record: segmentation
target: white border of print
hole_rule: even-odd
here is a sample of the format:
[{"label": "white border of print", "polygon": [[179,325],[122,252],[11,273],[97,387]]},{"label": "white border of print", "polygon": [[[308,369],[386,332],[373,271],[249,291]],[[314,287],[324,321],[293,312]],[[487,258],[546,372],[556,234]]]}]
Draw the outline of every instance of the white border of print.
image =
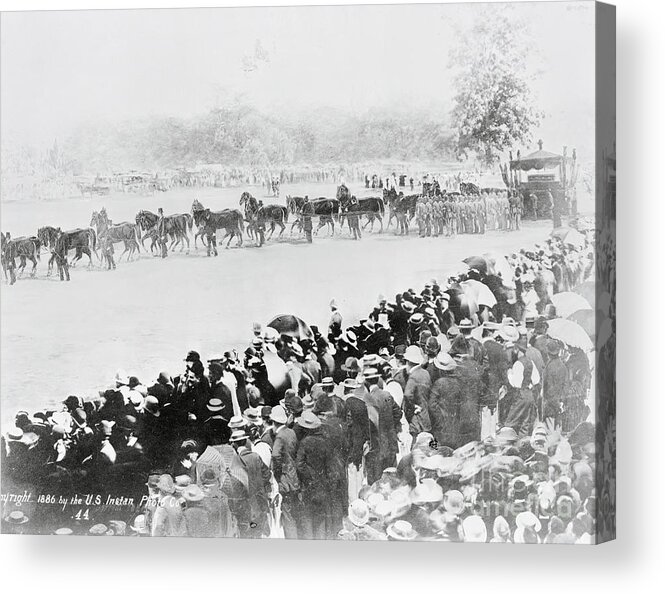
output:
[{"label": "white border of print", "polygon": [[[656,591],[664,582],[661,568],[662,512],[660,505],[665,488],[661,466],[663,405],[661,378],[663,322],[660,294],[663,206],[662,192],[663,144],[654,131],[665,129],[661,105],[665,90],[661,73],[665,44],[661,29],[664,5],[654,0],[614,0],[618,7],[618,141],[620,160],[618,215],[620,333],[619,360],[619,426],[618,541],[599,547],[526,547],[475,545],[454,546],[431,543],[382,543],[105,539],[64,538],[0,536],[1,577],[5,590],[34,592],[46,588],[96,592],[174,590],[180,591],[232,589],[270,592],[316,590],[353,592],[360,591],[536,592],[633,591]],[[336,1],[248,1],[94,0],[0,0],[0,10],[225,6],[344,4]]]}]

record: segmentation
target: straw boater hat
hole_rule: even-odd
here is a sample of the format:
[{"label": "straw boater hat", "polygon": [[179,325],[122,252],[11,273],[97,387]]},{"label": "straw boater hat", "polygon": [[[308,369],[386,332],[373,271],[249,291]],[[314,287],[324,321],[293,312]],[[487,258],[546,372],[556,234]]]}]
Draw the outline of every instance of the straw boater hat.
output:
[{"label": "straw boater hat", "polygon": [[388,526],[386,531],[389,537],[394,540],[409,541],[413,540],[417,537],[417,533],[413,528],[410,522],[399,520]]},{"label": "straw boater hat", "polygon": [[250,425],[260,425],[263,421],[260,410],[257,408],[249,407],[244,412],[244,416],[247,421]]},{"label": "straw boater hat", "polygon": [[29,522],[29,518],[20,510],[16,510],[11,512],[5,517],[5,521],[9,524],[16,525],[20,525]]},{"label": "straw boater hat", "polygon": [[234,443],[244,441],[248,439],[248,436],[244,429],[237,429],[233,431],[231,436],[229,440],[230,443]]},{"label": "straw boater hat", "polygon": [[62,527],[55,530],[53,534],[55,535],[64,536],[69,535],[73,535],[73,530],[70,528],[66,527]]},{"label": "straw boater hat", "polygon": [[343,383],[343,385],[345,392],[348,390],[354,390],[356,389],[360,386],[355,378],[346,378]]},{"label": "straw boater hat", "polygon": [[233,415],[228,424],[228,427],[233,430],[245,427],[247,424],[246,420],[240,415]]}]

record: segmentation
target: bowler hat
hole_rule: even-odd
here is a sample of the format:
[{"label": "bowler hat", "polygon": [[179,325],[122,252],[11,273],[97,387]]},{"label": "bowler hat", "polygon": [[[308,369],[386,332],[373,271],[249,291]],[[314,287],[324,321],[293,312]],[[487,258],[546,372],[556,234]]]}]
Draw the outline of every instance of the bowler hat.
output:
[{"label": "bowler hat", "polygon": [[430,336],[427,340],[425,344],[425,352],[430,356],[435,356],[441,351],[441,346],[436,337]]},{"label": "bowler hat", "polygon": [[199,353],[193,350],[190,350],[184,360],[185,362],[189,362],[200,361],[200,357]]}]

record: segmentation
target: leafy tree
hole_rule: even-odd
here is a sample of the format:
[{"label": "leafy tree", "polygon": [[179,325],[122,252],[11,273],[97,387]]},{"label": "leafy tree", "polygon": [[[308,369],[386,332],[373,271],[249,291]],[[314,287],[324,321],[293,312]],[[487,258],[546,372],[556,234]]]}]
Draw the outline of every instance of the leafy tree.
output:
[{"label": "leafy tree", "polygon": [[458,134],[457,150],[460,155],[467,155],[472,151],[489,166],[496,161],[500,153],[516,144],[520,145],[527,144],[531,139],[531,132],[539,123],[543,114],[535,108],[528,80],[524,74],[527,70],[526,58],[529,51],[528,36],[524,24],[510,18],[510,13],[493,11],[483,19],[478,20],[467,34],[461,36],[460,44],[451,51],[451,63],[460,70],[456,78],[457,93],[451,118]]}]

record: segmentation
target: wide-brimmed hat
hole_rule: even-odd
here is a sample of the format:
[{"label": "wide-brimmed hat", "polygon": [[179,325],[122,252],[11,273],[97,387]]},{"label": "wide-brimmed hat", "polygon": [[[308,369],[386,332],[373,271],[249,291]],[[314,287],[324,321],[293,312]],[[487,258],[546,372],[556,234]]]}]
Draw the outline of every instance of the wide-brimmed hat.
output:
[{"label": "wide-brimmed hat", "polygon": [[144,400],[144,396],[136,389],[133,389],[129,391],[128,397],[130,402],[133,406],[138,408],[142,405]]},{"label": "wide-brimmed hat", "polygon": [[449,353],[441,351],[434,360],[434,366],[439,369],[443,371],[450,371],[456,368],[457,364]]},{"label": "wide-brimmed hat", "polygon": [[408,301],[403,301],[401,305],[402,305],[402,307],[406,312],[410,314],[414,312],[415,310],[415,306],[412,302]]},{"label": "wide-brimmed hat", "polygon": [[349,344],[353,346],[357,346],[357,336],[354,331],[350,330],[347,330],[345,334],[342,337],[343,340]]},{"label": "wide-brimmed hat", "polygon": [[415,540],[417,533],[410,522],[403,520],[398,520],[386,528],[387,535],[394,540],[408,541]]},{"label": "wide-brimmed hat", "polygon": [[424,480],[411,491],[411,500],[413,504],[417,505],[431,503],[437,503],[442,501],[444,496],[441,486],[433,479],[422,479]]},{"label": "wide-brimmed hat", "polygon": [[408,321],[412,324],[415,325],[421,324],[424,320],[424,315],[421,313],[415,313],[410,316],[410,317]]},{"label": "wide-brimmed hat", "polygon": [[143,402],[142,409],[146,412],[156,417],[159,417],[161,413],[159,409],[159,402],[157,398],[153,396],[147,396]]},{"label": "wide-brimmed hat", "polygon": [[404,359],[409,362],[417,365],[423,363],[423,356],[421,351],[419,347],[415,345],[410,345],[406,350],[404,354]]},{"label": "wide-brimmed hat", "polygon": [[182,495],[185,500],[189,502],[198,502],[203,500],[205,496],[203,492],[199,486],[195,484],[191,484],[183,491]]},{"label": "wide-brimmed hat", "polygon": [[462,526],[464,534],[464,542],[487,542],[487,528],[482,518],[476,515],[471,515],[464,519],[462,523]]},{"label": "wide-brimmed hat", "polygon": [[269,416],[270,420],[282,425],[287,424],[288,420],[286,412],[283,406],[279,405],[273,407],[271,411]]},{"label": "wide-brimmed hat", "polygon": [[315,429],[321,426],[321,420],[313,413],[307,410],[305,410],[302,414],[297,420],[297,424],[302,427],[306,429]]},{"label": "wide-brimmed hat", "polygon": [[517,528],[532,528],[538,533],[541,529],[541,523],[537,516],[532,512],[527,511],[517,514],[515,520]]},{"label": "wide-brimmed hat", "polygon": [[20,441],[23,437],[24,433],[23,430],[17,427],[12,427],[5,434],[8,441]]},{"label": "wide-brimmed hat", "polygon": [[457,515],[460,515],[464,510],[465,506],[463,494],[457,490],[449,490],[444,494],[443,501],[443,505],[447,512]]},{"label": "wide-brimmed hat", "polygon": [[22,510],[16,510],[9,513],[5,518],[5,522],[14,525],[20,525],[29,522],[29,519]]},{"label": "wide-brimmed hat", "polygon": [[513,344],[519,340],[519,332],[515,326],[507,325],[504,323],[499,330],[498,336],[505,342]]},{"label": "wide-brimmed hat", "polygon": [[361,527],[367,524],[371,515],[367,503],[361,499],[357,499],[350,504],[348,508],[348,517],[350,522],[357,527]]}]

